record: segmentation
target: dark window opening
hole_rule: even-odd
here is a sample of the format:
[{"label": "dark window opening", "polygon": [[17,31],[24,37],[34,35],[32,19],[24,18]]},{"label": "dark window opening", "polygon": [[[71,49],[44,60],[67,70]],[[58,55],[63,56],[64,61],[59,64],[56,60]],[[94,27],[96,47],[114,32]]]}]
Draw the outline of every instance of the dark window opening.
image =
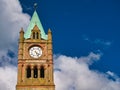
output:
[{"label": "dark window opening", "polygon": [[39,35],[38,31],[36,35],[37,39],[39,39]]},{"label": "dark window opening", "polygon": [[33,32],[33,39],[35,39],[35,32]]},{"label": "dark window opening", "polygon": [[27,78],[30,78],[31,76],[31,69],[29,65],[27,68]]},{"label": "dark window opening", "polygon": [[40,77],[43,78],[44,78],[45,74],[44,76],[44,67],[42,66],[40,70]]},{"label": "dark window opening", "polygon": [[37,78],[38,76],[38,70],[36,65],[34,68],[34,78]]}]

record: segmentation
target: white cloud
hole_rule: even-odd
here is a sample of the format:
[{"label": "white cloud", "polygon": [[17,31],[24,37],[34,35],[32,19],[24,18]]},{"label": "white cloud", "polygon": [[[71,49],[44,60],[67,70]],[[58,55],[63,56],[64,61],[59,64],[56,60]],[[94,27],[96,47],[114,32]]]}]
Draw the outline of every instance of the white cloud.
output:
[{"label": "white cloud", "polygon": [[110,46],[112,43],[110,41],[106,41],[99,39],[97,39],[93,42],[96,44],[100,44],[106,46]]},{"label": "white cloud", "polygon": [[21,4],[20,6],[19,0],[0,0],[0,13],[1,11],[0,16],[0,42],[1,40],[0,45],[0,50],[4,50],[9,48],[13,48],[13,43],[14,43],[18,44],[17,43],[19,32],[21,28],[22,27],[26,28],[26,27],[29,22],[29,18],[30,18],[28,14],[24,14],[22,11]]},{"label": "white cloud", "polygon": [[106,72],[109,76],[110,77],[113,79],[114,79],[119,82],[120,82],[120,80],[119,76],[114,73],[115,72],[108,71]]},{"label": "white cloud", "polygon": [[92,44],[100,45],[104,47],[108,47],[111,46],[112,42],[107,40],[99,39],[101,38],[93,39],[93,40],[87,36],[86,35],[82,35],[83,40],[87,41]]},{"label": "white cloud", "polygon": [[107,77],[107,74],[99,72],[100,71],[94,71],[89,69],[89,63],[87,62],[90,62],[94,60],[98,60],[100,59],[100,55],[98,54],[90,53],[88,56],[79,58],[74,58],[61,55],[56,58],[55,63],[55,70],[56,68],[55,74],[55,78],[56,90],[120,90],[120,82],[116,79],[119,79],[119,77],[116,78],[115,81],[112,80]]},{"label": "white cloud", "polygon": [[111,76],[114,76],[114,73],[110,71],[107,71],[107,74]]},{"label": "white cloud", "polygon": [[0,69],[0,90],[15,90],[15,86],[17,81],[16,78],[17,80],[17,71],[16,67],[10,66],[5,67],[3,68],[2,66]]},{"label": "white cloud", "polygon": [[[91,65],[93,62],[99,60],[102,54],[103,53],[96,54],[92,52],[86,57],[81,57],[80,63],[82,61],[84,64],[85,62]],[[78,61],[79,61],[79,60],[78,59]]]}]

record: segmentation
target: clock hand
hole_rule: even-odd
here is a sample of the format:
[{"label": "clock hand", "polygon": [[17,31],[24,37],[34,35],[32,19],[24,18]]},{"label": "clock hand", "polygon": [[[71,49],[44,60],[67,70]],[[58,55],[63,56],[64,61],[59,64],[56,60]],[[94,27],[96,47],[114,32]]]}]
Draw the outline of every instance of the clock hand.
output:
[{"label": "clock hand", "polygon": [[39,54],[36,50],[35,52],[38,57],[39,55]]}]

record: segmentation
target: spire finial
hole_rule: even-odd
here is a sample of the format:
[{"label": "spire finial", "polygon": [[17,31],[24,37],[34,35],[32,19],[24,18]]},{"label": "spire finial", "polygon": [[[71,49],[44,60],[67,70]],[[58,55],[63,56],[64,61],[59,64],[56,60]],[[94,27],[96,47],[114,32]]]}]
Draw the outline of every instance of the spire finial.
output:
[{"label": "spire finial", "polygon": [[34,8],[36,11],[37,5],[37,3],[34,3]]}]

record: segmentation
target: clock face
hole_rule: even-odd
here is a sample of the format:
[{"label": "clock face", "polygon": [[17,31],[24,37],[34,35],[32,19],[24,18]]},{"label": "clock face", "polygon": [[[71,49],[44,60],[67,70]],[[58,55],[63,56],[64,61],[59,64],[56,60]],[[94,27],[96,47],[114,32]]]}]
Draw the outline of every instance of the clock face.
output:
[{"label": "clock face", "polygon": [[31,47],[29,51],[30,56],[34,58],[39,58],[42,54],[42,49],[40,47],[36,46],[32,47]]}]

